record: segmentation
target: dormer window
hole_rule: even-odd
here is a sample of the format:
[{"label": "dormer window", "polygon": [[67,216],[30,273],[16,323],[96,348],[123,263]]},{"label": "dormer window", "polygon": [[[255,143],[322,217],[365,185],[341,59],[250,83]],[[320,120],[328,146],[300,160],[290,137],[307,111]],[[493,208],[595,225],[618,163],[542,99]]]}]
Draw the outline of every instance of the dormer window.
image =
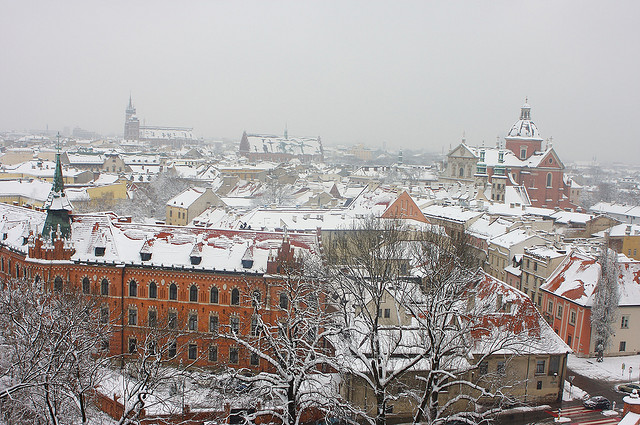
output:
[{"label": "dormer window", "polygon": [[94,249],[94,253],[96,257],[101,257],[105,255],[105,251],[106,249],[107,248],[103,247],[96,246]]}]

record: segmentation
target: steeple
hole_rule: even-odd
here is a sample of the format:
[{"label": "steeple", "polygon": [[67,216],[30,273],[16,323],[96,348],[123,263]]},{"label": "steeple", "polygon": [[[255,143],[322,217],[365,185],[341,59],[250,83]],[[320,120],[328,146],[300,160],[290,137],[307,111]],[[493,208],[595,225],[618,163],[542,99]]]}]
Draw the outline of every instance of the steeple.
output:
[{"label": "steeple", "polygon": [[64,185],[60,155],[60,136],[58,132],[57,152],[56,157],[56,166],[52,188],[46,201],[44,207],[47,211],[47,215],[42,233],[44,239],[68,238],[71,230],[71,220],[69,214],[72,210],[72,206],[64,191]]},{"label": "steeple", "polygon": [[528,96],[527,98],[526,96],[524,105],[521,107],[521,111],[520,120],[531,120],[530,113],[531,106],[528,103]]}]

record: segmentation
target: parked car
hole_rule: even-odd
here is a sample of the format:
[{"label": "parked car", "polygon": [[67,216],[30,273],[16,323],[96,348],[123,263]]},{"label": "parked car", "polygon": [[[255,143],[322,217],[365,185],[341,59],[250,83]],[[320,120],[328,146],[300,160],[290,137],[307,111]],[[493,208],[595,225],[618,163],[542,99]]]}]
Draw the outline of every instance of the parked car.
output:
[{"label": "parked car", "polygon": [[610,401],[606,398],[602,396],[594,396],[585,400],[583,404],[585,408],[590,409],[604,410],[608,410],[611,405]]},{"label": "parked car", "polygon": [[622,392],[631,393],[634,391],[632,390],[637,390],[640,395],[640,385],[638,384],[629,383],[627,384],[622,384],[618,385],[617,389]]}]

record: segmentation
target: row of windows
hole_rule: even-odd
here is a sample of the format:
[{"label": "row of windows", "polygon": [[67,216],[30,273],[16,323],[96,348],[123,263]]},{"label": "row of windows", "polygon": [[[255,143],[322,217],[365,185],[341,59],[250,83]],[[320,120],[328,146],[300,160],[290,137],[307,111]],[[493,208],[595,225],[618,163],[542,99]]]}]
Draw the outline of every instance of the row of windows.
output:
[{"label": "row of windows", "polygon": [[[133,279],[129,282],[128,289],[128,293],[130,297],[138,297],[138,283]],[[219,291],[217,287],[211,287],[209,295],[209,302],[215,304],[219,304]],[[189,289],[189,302],[198,302],[198,287],[192,284]],[[240,292],[238,288],[233,288],[231,292],[231,305],[240,305]],[[171,283],[169,287],[169,300],[178,300],[178,295],[177,284]],[[158,298],[158,290],[157,285],[153,280],[149,284],[149,298]],[[105,277],[101,282],[100,295],[109,295],[109,282]],[[288,308],[288,297],[286,293],[281,293],[279,297],[279,306],[284,309]],[[90,278],[84,277],[82,281],[82,291],[86,294],[90,294]],[[257,290],[252,293],[252,302],[254,306],[260,303],[261,299],[261,292]],[[54,280],[54,289],[57,291],[62,291],[62,278],[58,276]]]},{"label": "row of windows", "polygon": [[[239,359],[240,349],[237,347],[229,347],[228,356],[228,360],[230,364],[239,364]],[[192,343],[187,346],[187,356],[189,360],[198,360],[198,344]],[[208,348],[207,358],[209,362],[218,362],[218,345],[210,345]],[[128,352],[132,354],[136,353],[138,349],[138,342],[136,337],[130,337],[128,340]],[[174,342],[167,347],[167,354],[168,358],[175,358],[177,355],[177,344]],[[259,356],[255,353],[251,353],[250,360],[250,364],[254,366],[259,366]],[[156,354],[157,348],[155,342],[151,341],[146,349],[152,354]]]},{"label": "row of windows", "polygon": [[[167,317],[167,327],[170,329],[178,329],[178,317],[176,311],[169,311]],[[212,314],[209,318],[209,322],[208,331],[216,335],[219,330],[219,317]],[[198,317],[197,313],[190,313],[187,322],[187,328],[191,331],[198,331]],[[138,313],[137,308],[131,307],[128,311],[128,324],[131,326],[138,326]],[[157,310],[151,309],[148,312],[147,326],[155,328],[158,324]],[[231,316],[229,320],[229,329],[234,333],[240,333],[240,319],[236,316]],[[250,335],[257,336],[260,329],[258,318],[254,315],[251,320]],[[101,321],[106,324],[109,320],[109,308],[105,305],[101,310]]]}]

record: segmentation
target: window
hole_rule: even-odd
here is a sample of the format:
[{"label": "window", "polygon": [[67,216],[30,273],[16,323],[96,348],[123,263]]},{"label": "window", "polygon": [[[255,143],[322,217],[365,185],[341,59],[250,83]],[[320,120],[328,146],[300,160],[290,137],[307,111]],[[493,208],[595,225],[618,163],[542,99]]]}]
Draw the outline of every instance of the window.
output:
[{"label": "window", "polygon": [[109,295],[109,283],[107,279],[105,277],[101,282],[101,295]]},{"label": "window", "polygon": [[128,313],[128,324],[133,326],[137,325],[137,310],[134,308],[129,308]]},{"label": "window", "polygon": [[384,318],[390,318],[390,309],[386,308],[388,309],[384,309]]},{"label": "window", "polygon": [[543,384],[541,380],[539,380],[538,379],[537,384],[536,386],[537,390],[541,390],[542,388],[542,384]]},{"label": "window", "polygon": [[251,327],[250,332],[251,336],[257,336],[258,332],[258,320],[256,316],[253,316],[251,319]]},{"label": "window", "polygon": [[157,298],[157,285],[153,280],[149,285],[149,298]]},{"label": "window", "polygon": [[382,309],[378,309],[377,316],[378,318],[382,318]]},{"label": "window", "polygon": [[100,322],[104,324],[108,323],[109,321],[109,307],[107,306],[102,306],[100,312]]},{"label": "window", "polygon": [[239,362],[239,349],[236,347],[230,347],[229,350],[229,362],[232,364],[238,364]]},{"label": "window", "polygon": [[526,154],[527,150],[526,147],[522,147],[524,148],[521,148],[520,153],[520,159],[526,159]]},{"label": "window", "polygon": [[545,372],[545,368],[546,364],[545,360],[537,360],[536,363],[536,367],[535,374],[544,374]]},{"label": "window", "polygon": [[129,296],[132,297],[137,297],[137,283],[135,280],[131,280],[129,283]]},{"label": "window", "polygon": [[505,374],[505,362],[503,361],[498,361],[496,369],[496,372],[499,374]]},{"label": "window", "polygon": [[563,307],[562,305],[558,305],[557,308],[557,316],[558,318],[562,318],[563,312]]},{"label": "window", "polygon": [[155,355],[157,351],[157,341],[153,339],[148,339],[147,342],[147,350],[148,354],[153,355]]},{"label": "window", "polygon": [[280,308],[285,309],[289,308],[288,307],[288,297],[286,293],[281,293],[279,297],[279,304]]},{"label": "window", "polygon": [[192,331],[197,331],[198,329],[197,322],[198,322],[197,318],[197,314],[193,313],[191,313],[189,314],[188,325],[188,329]]},{"label": "window", "polygon": [[258,366],[259,364],[259,358],[258,354],[252,352],[250,360],[252,366]]},{"label": "window", "polygon": [[552,186],[552,174],[550,173],[548,173],[546,177],[546,186],[547,188],[551,188]]},{"label": "window", "polygon": [[217,287],[212,287],[210,290],[210,303],[215,304],[219,303],[218,302],[218,291]]},{"label": "window", "polygon": [[216,334],[217,334],[219,325],[219,321],[218,316],[210,316],[209,321],[209,332]]},{"label": "window", "polygon": [[240,299],[239,291],[237,288],[233,288],[231,292],[231,305],[239,305],[239,297]]},{"label": "window", "polygon": [[62,292],[63,286],[63,282],[61,277],[60,276],[56,276],[56,277],[54,280],[54,291],[58,292]]},{"label": "window", "polygon": [[628,328],[629,320],[629,316],[625,315],[621,317],[621,327],[622,329],[626,329]]},{"label": "window", "polygon": [[169,300],[177,300],[177,286],[175,283],[171,283],[169,289]]},{"label": "window", "polygon": [[460,167],[459,172],[459,177],[463,177],[464,175],[464,168],[462,167]]},{"label": "window", "polygon": [[195,360],[197,357],[197,345],[195,344],[189,344],[188,349],[188,359],[191,360]]},{"label": "window", "polygon": [[103,339],[101,342],[101,350],[107,352],[109,351],[109,340],[107,339]]},{"label": "window", "polygon": [[261,299],[261,294],[259,290],[254,290],[252,294],[252,306],[254,307],[259,306]]},{"label": "window", "polygon": [[533,270],[536,271],[537,271],[538,267],[538,263],[536,262],[534,262],[533,265]]},{"label": "window", "polygon": [[198,289],[196,285],[192,285],[190,288],[189,293],[189,301],[192,302],[197,302],[198,300]]},{"label": "window", "polygon": [[230,328],[232,333],[237,334],[239,331],[239,318],[234,316],[230,318]]},{"label": "window", "polygon": [[148,312],[148,326],[151,327],[156,327],[157,325],[157,311],[152,309],[151,308]]},{"label": "window", "polygon": [[168,349],[168,357],[171,358],[175,358],[177,354],[177,345],[175,341],[174,341],[170,343]]},{"label": "window", "polygon": [[135,337],[130,337],[128,341],[128,352],[131,354],[135,353],[137,350],[137,341]]},{"label": "window", "polygon": [[83,294],[89,294],[90,292],[90,281],[88,277],[84,277],[82,281],[82,290]]},{"label": "window", "polygon": [[624,352],[626,349],[626,341],[620,341],[619,346],[619,350],[620,352]]},{"label": "window", "polygon": [[554,301],[550,300],[548,302],[548,309],[547,309],[549,313],[553,313],[553,302]]},{"label": "window", "polygon": [[168,328],[171,329],[176,329],[177,327],[177,312],[173,311],[169,311],[168,314]]},{"label": "window", "polygon": [[548,371],[548,375],[551,376],[557,375],[559,371],[560,365],[560,356],[551,356]]},{"label": "window", "polygon": [[211,362],[217,362],[218,360],[218,347],[215,345],[210,345],[209,348],[208,356],[208,360]]},{"label": "window", "polygon": [[488,372],[488,362],[486,361],[482,361],[484,362],[479,363],[478,368],[478,374],[481,375],[486,375]]},{"label": "window", "polygon": [[576,314],[575,310],[571,310],[569,320],[570,324],[575,325],[576,321]]}]

